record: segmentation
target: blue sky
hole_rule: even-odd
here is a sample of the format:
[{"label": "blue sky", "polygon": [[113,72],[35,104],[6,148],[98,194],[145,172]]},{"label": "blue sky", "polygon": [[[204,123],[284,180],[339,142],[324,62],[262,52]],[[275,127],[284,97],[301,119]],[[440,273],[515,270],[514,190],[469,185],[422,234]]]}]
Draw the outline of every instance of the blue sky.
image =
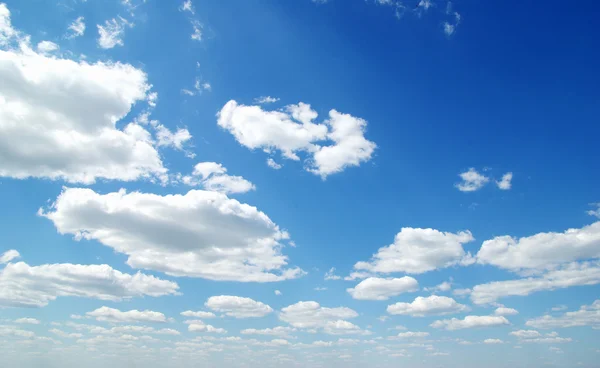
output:
[{"label": "blue sky", "polygon": [[599,62],[597,15],[600,5],[518,2],[359,0],[295,1],[6,0],[0,6],[0,213],[4,231],[0,232],[0,350],[6,367],[171,367],[178,366],[241,367],[479,367],[484,360],[489,367],[593,367],[600,353],[600,204],[597,155]]}]

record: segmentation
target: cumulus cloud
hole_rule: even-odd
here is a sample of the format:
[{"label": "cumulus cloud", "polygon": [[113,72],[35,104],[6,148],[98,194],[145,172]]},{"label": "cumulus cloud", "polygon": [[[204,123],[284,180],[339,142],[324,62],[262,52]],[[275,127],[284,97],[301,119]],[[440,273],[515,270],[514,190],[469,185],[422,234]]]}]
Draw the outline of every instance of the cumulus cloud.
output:
[{"label": "cumulus cloud", "polygon": [[535,328],[542,329],[562,328],[586,326],[590,326],[596,329],[600,329],[600,299],[595,301],[590,306],[584,305],[577,311],[567,312],[560,316],[554,316],[548,315],[528,320],[525,325]]},{"label": "cumulus cloud", "polygon": [[347,291],[354,299],[363,300],[387,300],[391,297],[399,295],[403,293],[418,291],[418,284],[417,280],[411,277],[405,276],[401,278],[383,278],[371,277],[362,281],[353,288],[348,288]]},{"label": "cumulus cloud", "polygon": [[283,321],[288,323],[294,327],[302,329],[307,329],[324,328],[328,326],[330,332],[338,327],[343,328],[342,324],[335,325],[337,322],[357,317],[358,313],[351,309],[346,307],[337,307],[333,308],[323,307],[318,303],[314,301],[302,301],[286,307],[282,309],[279,318]]},{"label": "cumulus cloud", "polygon": [[[472,192],[476,191],[480,189],[488,183],[490,179],[484,175],[479,173],[476,169],[471,168],[467,171],[459,174],[462,180],[463,181],[454,185],[459,190],[463,192]],[[448,34],[451,34],[454,32],[454,28],[448,28],[452,31]]]},{"label": "cumulus cloud", "polygon": [[269,96],[262,96],[255,99],[254,102],[260,104],[265,104],[274,103],[280,100],[281,99]]},{"label": "cumulus cloud", "polygon": [[551,268],[561,264],[573,261],[600,258],[600,221],[580,228],[572,228],[561,233],[555,232],[543,232],[530,236],[519,238],[508,236],[500,236],[484,241],[477,255],[477,262],[481,264],[488,264],[505,269],[517,272],[523,270],[541,270]]},{"label": "cumulus cloud", "polygon": [[179,313],[183,316],[188,317],[201,318],[205,319],[216,318],[215,314],[211,312],[201,311],[193,311],[190,310]]},{"label": "cumulus cloud", "polygon": [[341,278],[342,277],[335,274],[336,268],[334,267],[332,267],[325,273],[324,280],[340,280]]},{"label": "cumulus cloud", "polygon": [[502,340],[498,339],[485,339],[484,342],[484,344],[503,344],[504,342]]},{"label": "cumulus cloud", "polygon": [[196,165],[191,175],[184,176],[180,178],[181,182],[187,185],[194,186],[200,186],[208,190],[223,193],[244,193],[256,189],[253,183],[240,176],[227,175],[227,169],[221,164],[213,162],[201,162]]},{"label": "cumulus cloud", "polygon": [[239,333],[246,335],[264,335],[271,336],[288,337],[292,333],[296,331],[296,328],[282,326],[278,326],[274,328],[258,329],[250,328],[252,329],[244,329]]},{"label": "cumulus cloud", "polygon": [[192,15],[195,14],[195,10],[191,0],[185,0],[180,7],[179,10],[182,11],[186,12],[186,11],[191,13]]},{"label": "cumulus cloud", "polygon": [[596,207],[596,209],[587,211],[586,213],[591,216],[592,216],[596,217],[600,219],[600,203],[594,203],[590,205]]},{"label": "cumulus cloud", "polygon": [[504,190],[510,190],[512,185],[511,182],[513,177],[513,173],[512,172],[508,172],[501,177],[503,178],[499,181],[495,181],[499,189]]},{"label": "cumulus cloud", "polygon": [[192,136],[187,129],[183,128],[179,128],[174,132],[168,128],[161,124],[155,126],[156,132],[157,146],[162,147],[171,147],[176,150],[185,151],[185,146],[192,138]]},{"label": "cumulus cloud", "polygon": [[465,265],[473,262],[471,254],[465,252],[462,245],[475,240],[469,231],[454,233],[443,232],[433,229],[409,228],[403,228],[396,236],[393,244],[379,249],[370,262],[359,262],[355,264],[354,269],[361,271],[384,273],[404,272],[412,274],[419,274],[438,269],[445,268],[461,264]]},{"label": "cumulus cloud", "polygon": [[323,328],[323,333],[331,335],[368,335],[372,332],[363,330],[358,326],[348,321],[342,320],[335,321],[327,321]]},{"label": "cumulus cloud", "polygon": [[494,312],[495,315],[504,316],[516,315],[520,313],[516,310],[516,309],[504,307],[498,307]]},{"label": "cumulus cloud", "polygon": [[20,324],[31,324],[36,325],[40,324],[40,321],[34,318],[20,318],[18,319],[17,319],[13,322]]},{"label": "cumulus cloud", "polygon": [[555,270],[546,272],[539,276],[503,281],[498,281],[477,285],[472,289],[471,296],[472,301],[477,304],[486,304],[495,302],[501,298],[511,296],[526,296],[539,291],[553,290],[584,285],[595,285],[600,283],[600,262],[586,262],[580,263],[575,262],[562,266]]},{"label": "cumulus cloud", "polygon": [[14,260],[14,259],[18,259],[20,256],[19,252],[15,250],[9,250],[0,255],[0,265],[8,263]]},{"label": "cumulus cloud", "polygon": [[127,323],[150,322],[158,322],[163,323],[168,321],[163,313],[148,310],[140,311],[138,310],[122,311],[104,306],[85,314],[88,316],[94,318],[98,321],[116,323]]},{"label": "cumulus cloud", "polygon": [[205,324],[204,322],[197,320],[191,322],[193,322],[188,325],[188,331],[193,332],[203,332],[210,333],[223,334],[228,332],[225,329],[221,328],[217,328],[211,325]]},{"label": "cumulus cloud", "polygon": [[49,41],[42,41],[37,44],[37,51],[43,54],[50,53],[59,49],[59,47],[56,43]]},{"label": "cumulus cloud", "polygon": [[518,330],[510,333],[510,335],[517,337],[519,339],[519,343],[535,343],[548,344],[565,343],[573,341],[571,338],[564,338],[559,336],[558,333],[554,332],[544,335],[535,330]]},{"label": "cumulus cloud", "polygon": [[418,297],[411,303],[398,302],[387,307],[387,313],[394,315],[409,315],[415,317],[422,317],[434,315],[441,315],[454,314],[469,311],[471,308],[457,302],[453,299],[448,297],[432,295],[428,297]]},{"label": "cumulus cloud", "polygon": [[238,318],[248,318],[263,317],[273,312],[273,310],[270,306],[246,297],[232,296],[220,295],[222,296],[214,296],[209,298],[205,304],[205,306],[213,310],[223,313],[228,316]]},{"label": "cumulus cloud", "polygon": [[279,290],[275,290],[274,293],[276,296],[281,296],[282,294],[283,293]]},{"label": "cumulus cloud", "polygon": [[176,283],[140,273],[133,275],[120,272],[106,265],[49,264],[37,266],[30,266],[23,262],[7,264],[4,269],[0,270],[0,306],[9,307],[42,307],[59,297],[67,296],[92,298],[102,300],[119,301],[135,297],[148,296],[158,297],[177,293],[178,287]]},{"label": "cumulus cloud", "polygon": [[272,168],[276,170],[278,170],[282,168],[283,166],[275,161],[271,158],[268,158],[267,161],[267,165]]},{"label": "cumulus cloud", "polygon": [[119,130],[115,124],[128,114],[134,104],[147,99],[150,87],[144,72],[128,64],[97,62],[93,64],[39,54],[30,49],[27,44],[22,44],[19,50],[0,50],[0,116],[0,176],[22,179],[33,177],[56,180],[61,179],[71,183],[93,184],[97,179],[130,181],[161,176],[166,174],[159,154],[153,145],[151,134],[135,122],[127,124]]},{"label": "cumulus cloud", "polygon": [[425,288],[424,287],[424,291],[428,291],[433,293],[438,292],[446,292],[451,290],[452,286],[452,281],[445,281],[433,287]]},{"label": "cumulus cloud", "polygon": [[[282,111],[265,111],[259,106],[244,106],[231,99],[221,110],[218,115],[218,125],[231,133],[240,144],[250,149],[260,149],[266,152],[280,151],[284,159],[300,160],[298,153],[303,152],[307,154],[306,170],[324,178],[352,166],[358,166],[363,162],[369,161],[376,147],[375,143],[369,141],[364,137],[367,121],[333,110],[329,111],[329,118],[320,124],[312,122],[318,117],[317,111],[312,110],[310,105],[301,102],[296,105],[289,105]],[[331,141],[331,145],[322,145],[326,141]]]},{"label": "cumulus cloud", "polygon": [[408,331],[406,332],[402,332],[397,335],[398,338],[406,339],[407,338],[421,338],[428,337],[430,334],[427,332],[418,332]]},{"label": "cumulus cloud", "polygon": [[83,16],[81,16],[77,18],[69,25],[67,38],[73,38],[83,36],[85,32],[86,28],[86,27]]},{"label": "cumulus cloud", "polygon": [[110,49],[116,46],[124,46],[123,38],[125,31],[126,27],[133,28],[133,24],[129,22],[123,17],[119,17],[108,20],[107,19],[103,25],[97,25],[99,37],[97,42],[99,47],[103,49]]},{"label": "cumulus cloud", "polygon": [[192,190],[183,195],[160,195],[136,192],[128,193],[124,190],[107,194],[99,194],[90,189],[74,188],[65,188],[55,202],[46,210],[39,210],[41,215],[51,220],[61,234],[71,234],[77,239],[96,240],[120,253],[128,255],[127,264],[135,268],[150,269],[176,276],[200,277],[215,280],[225,280],[249,282],[270,282],[291,279],[301,276],[304,272],[297,268],[284,268],[287,264],[287,258],[281,254],[281,241],[289,238],[288,234],[280,229],[268,216],[256,208],[229,198],[223,194],[211,191]]},{"label": "cumulus cloud", "polygon": [[463,320],[455,318],[435,321],[430,326],[434,328],[449,330],[449,331],[456,330],[464,329],[473,328],[496,327],[510,324],[506,318],[502,316],[466,316]]}]

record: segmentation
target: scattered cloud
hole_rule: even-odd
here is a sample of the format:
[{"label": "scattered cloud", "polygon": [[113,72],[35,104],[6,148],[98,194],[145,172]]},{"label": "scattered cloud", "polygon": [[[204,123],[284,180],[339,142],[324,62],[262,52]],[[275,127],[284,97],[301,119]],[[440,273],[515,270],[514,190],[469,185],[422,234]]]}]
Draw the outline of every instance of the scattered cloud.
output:
[{"label": "scattered cloud", "polygon": [[513,173],[512,172],[508,172],[501,177],[503,178],[499,181],[495,181],[499,189],[504,190],[510,190],[512,185],[511,182],[513,177]]},{"label": "scattered cloud", "polygon": [[503,344],[504,342],[502,340],[498,339],[485,339],[484,342],[484,344]]},{"label": "scattered cloud", "polygon": [[288,323],[294,327],[302,329],[323,328],[329,323],[336,323],[337,321],[349,319],[357,317],[358,313],[351,309],[346,307],[339,307],[333,308],[321,307],[320,304],[314,301],[308,301],[306,302],[300,302],[286,307],[282,309],[279,318],[283,321]]},{"label": "scattered cloud", "polygon": [[577,311],[567,312],[560,316],[555,316],[547,315],[537,318],[531,319],[526,322],[526,325],[535,328],[542,329],[565,328],[573,327],[590,326],[597,329],[600,329],[600,299],[595,301],[590,305],[584,305]]},{"label": "scattered cloud", "polygon": [[502,316],[474,316],[470,315],[461,320],[461,319],[454,318],[447,320],[440,320],[433,322],[430,326],[434,328],[443,329],[451,331],[456,330],[473,328],[494,327],[502,326],[511,324],[506,318]]},{"label": "scattered cloud", "polygon": [[128,22],[124,17],[120,17],[114,18],[104,21],[106,22],[102,25],[97,25],[98,32],[99,36],[98,41],[98,46],[103,49],[111,49],[117,46],[123,46],[124,44],[123,39],[126,28],[132,28],[135,24]]},{"label": "scattered cloud", "polygon": [[34,318],[20,318],[18,319],[17,319],[13,322],[20,324],[29,324],[36,325],[40,324],[40,321]]},{"label": "scattered cloud", "polygon": [[265,304],[246,297],[232,296],[220,295],[222,296],[214,296],[209,298],[205,304],[207,308],[223,313],[228,316],[240,319],[243,318],[252,318],[263,317],[273,312],[273,309],[269,306]]},{"label": "scattered cloud", "polygon": [[275,290],[274,293],[276,296],[281,296],[282,294],[282,292],[278,290]]},{"label": "scattered cloud", "polygon": [[432,295],[428,297],[418,297],[411,303],[400,302],[387,306],[387,313],[394,315],[409,315],[415,317],[422,317],[434,315],[443,315],[460,313],[469,311],[471,308],[457,302],[453,299],[448,297]]},{"label": "scattered cloud", "polygon": [[419,288],[417,280],[411,277],[405,276],[401,278],[383,278],[371,277],[362,281],[353,288],[348,288],[347,292],[351,295],[353,299],[364,300],[387,300],[391,297],[405,293],[417,291]]},{"label": "scattered cloud", "polygon": [[188,331],[191,332],[203,332],[210,333],[223,334],[228,332],[225,329],[221,328],[217,328],[211,325],[205,324],[204,322],[197,320],[196,320],[192,323],[188,324]]},{"label": "scattered cloud", "polygon": [[334,267],[332,267],[325,273],[324,280],[340,280],[341,278],[342,277],[335,274],[336,268]]},{"label": "scattered cloud", "polygon": [[133,323],[146,322],[163,323],[168,321],[163,313],[148,310],[140,311],[138,310],[122,311],[104,306],[92,311],[86,313],[86,316],[94,318],[98,321],[114,323]]},{"label": "scattered cloud", "polygon": [[224,194],[212,191],[192,190],[183,195],[161,195],[137,192],[128,193],[124,190],[106,194],[99,194],[90,189],[78,188],[65,188],[55,202],[46,210],[40,210],[40,215],[50,219],[61,234],[72,234],[76,240],[94,240],[128,256],[127,264],[135,268],[150,269],[176,276],[200,277],[215,280],[224,280],[250,282],[270,282],[296,278],[305,273],[298,268],[285,268],[288,258],[281,254],[281,241],[289,239],[289,235],[278,227],[268,216],[256,208],[229,198]]},{"label": "scattered cloud", "polygon": [[37,51],[43,54],[47,54],[57,50],[59,49],[59,47],[56,43],[49,41],[42,41],[37,44]]},{"label": "scattered cloud", "polygon": [[269,96],[260,96],[262,97],[255,98],[254,102],[260,104],[266,104],[278,102],[281,99]]},{"label": "scattered cloud", "polygon": [[264,335],[269,336],[288,337],[297,330],[294,328],[282,326],[278,326],[274,328],[256,329],[253,328],[240,331],[241,334],[246,335]]},{"label": "scattered cloud", "polygon": [[384,273],[405,272],[411,274],[418,274],[462,264],[466,265],[474,262],[470,254],[465,252],[462,245],[475,240],[469,231],[454,233],[443,232],[433,229],[409,228],[403,228],[396,236],[393,244],[379,249],[370,262],[359,262],[355,264],[354,269],[361,271]]},{"label": "scattered cloud", "polygon": [[80,16],[74,20],[68,27],[68,33],[66,37],[69,38],[74,38],[79,37],[84,35],[86,28],[86,27],[83,16]]},{"label": "scattered cloud", "polygon": [[0,306],[9,307],[42,307],[59,297],[81,297],[112,301],[119,301],[135,297],[148,296],[156,297],[166,295],[176,294],[179,287],[176,283],[140,273],[133,275],[120,272],[106,265],[47,264],[38,266],[30,266],[22,261],[17,263],[10,263],[0,270]]},{"label": "scattered cloud", "polygon": [[424,291],[433,292],[431,293],[442,292],[447,292],[451,290],[452,286],[452,281],[445,281],[440,284],[433,287],[428,288],[424,288]]},{"label": "scattered cloud", "polygon": [[202,24],[198,21],[194,19],[191,23],[193,30],[192,34],[191,34],[190,38],[195,41],[201,41],[203,36],[203,28]]},{"label": "scattered cloud", "polygon": [[183,176],[178,180],[183,183],[192,186],[200,186],[207,190],[226,194],[233,193],[244,193],[256,189],[254,184],[240,176],[232,176],[227,174],[227,169],[221,164],[213,162],[202,162],[195,165],[192,175]]},{"label": "scattered cloud", "polygon": [[421,338],[428,337],[430,334],[427,332],[416,332],[408,331],[406,332],[402,332],[397,335],[398,338],[406,339],[407,338]]},{"label": "scattered cloud", "polygon": [[8,263],[14,260],[19,258],[20,256],[19,252],[15,250],[9,250],[0,255],[0,265]]},{"label": "scattered cloud", "polygon": [[191,0],[185,0],[182,4],[179,9],[180,11],[189,12],[193,15],[195,14],[195,9],[193,5]]},{"label": "scattered cloud", "polygon": [[205,319],[216,318],[215,314],[211,312],[201,311],[193,311],[190,310],[179,313],[183,316],[188,317],[201,318]]},{"label": "scattered cloud", "polygon": [[516,315],[520,313],[516,310],[516,309],[504,307],[498,307],[494,312],[495,315],[501,316],[505,316]]},{"label": "scattered cloud", "polygon": [[596,209],[587,211],[586,213],[591,216],[594,216],[600,219],[600,203],[594,203],[589,205],[596,207]]},{"label": "scattered cloud", "polygon": [[276,170],[278,170],[282,168],[283,166],[275,161],[271,158],[268,158],[267,161],[267,165],[272,168]]},{"label": "scattered cloud", "polygon": [[[340,172],[349,167],[358,166],[363,162],[369,161],[376,147],[374,143],[367,140],[364,136],[367,123],[365,120],[341,113],[335,110],[330,110],[328,119],[319,124],[313,122],[318,116],[317,112],[313,110],[309,104],[302,103],[286,106],[284,110],[276,111],[265,111],[259,106],[244,106],[231,99],[221,110],[218,115],[218,125],[231,133],[240,144],[250,149],[261,149],[267,152],[280,151],[283,158],[297,161],[301,159],[297,154],[301,152],[307,153],[306,170],[320,176],[324,179],[329,175]],[[321,145],[321,141],[332,141],[332,145]]]},{"label": "scattered cloud", "polygon": [[[460,174],[459,175],[463,181],[454,185],[459,190],[463,192],[473,192],[478,190],[482,188],[488,183],[490,179],[484,175],[479,173],[475,168],[471,168],[467,171]],[[454,28],[451,28],[450,34],[454,32]]]}]

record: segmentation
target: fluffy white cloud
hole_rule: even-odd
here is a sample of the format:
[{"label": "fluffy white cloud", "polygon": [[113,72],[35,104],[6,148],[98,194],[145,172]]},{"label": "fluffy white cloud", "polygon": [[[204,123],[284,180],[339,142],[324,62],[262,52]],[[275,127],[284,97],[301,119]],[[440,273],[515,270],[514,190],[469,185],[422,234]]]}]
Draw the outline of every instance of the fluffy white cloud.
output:
[{"label": "fluffy white cloud", "polygon": [[159,322],[163,323],[168,321],[163,313],[148,310],[140,311],[138,310],[122,311],[104,306],[93,311],[86,313],[87,316],[103,322],[120,323],[154,322]]},{"label": "fluffy white cloud", "polygon": [[590,205],[597,207],[595,208],[597,209],[587,211],[586,213],[591,216],[592,216],[596,217],[600,219],[600,203],[594,203]]},{"label": "fluffy white cloud", "polygon": [[19,50],[0,50],[0,116],[0,176],[22,179],[33,177],[64,180],[68,182],[93,183],[97,178],[128,181],[165,175],[166,171],[152,141],[150,133],[136,123],[127,124],[122,130],[116,128],[116,123],[128,114],[134,103],[147,99],[147,92],[150,88],[145,73],[128,64],[97,62],[93,64],[46,56],[35,52],[23,43]]},{"label": "fluffy white cloud", "polygon": [[[230,132],[240,144],[250,149],[261,149],[267,152],[279,150],[286,159],[299,160],[298,152],[305,152],[308,156],[306,170],[325,178],[329,175],[339,172],[350,166],[357,166],[370,159],[376,147],[374,143],[365,139],[364,134],[367,124],[365,120],[331,110],[328,118],[323,124],[317,124],[313,122],[319,115],[309,105],[302,102],[296,105],[288,105],[283,111],[265,111],[259,106],[244,106],[231,99],[221,110],[218,115],[218,125]],[[333,144],[327,146],[319,143],[330,140]]]},{"label": "fluffy white cloud", "polygon": [[37,44],[37,48],[38,52],[43,53],[43,54],[50,53],[59,49],[59,47],[56,43],[49,41],[42,41]]},{"label": "fluffy white cloud", "polygon": [[535,292],[560,289],[574,286],[589,285],[595,285],[600,283],[600,262],[587,262],[579,263],[575,262],[570,264],[565,265],[558,269],[544,273],[540,276],[511,280],[490,282],[490,283],[478,285],[472,289],[471,296],[472,301],[477,304],[483,304],[492,303],[503,297],[514,296],[524,296],[529,295]]},{"label": "fluffy white cloud", "polygon": [[0,264],[5,264],[10,262],[15,259],[19,258],[20,256],[19,252],[15,250],[9,250],[0,255]]},{"label": "fluffy white cloud", "polygon": [[396,236],[393,244],[379,249],[370,262],[357,262],[353,268],[360,270],[383,273],[403,272],[417,274],[461,264],[469,264],[473,262],[470,253],[465,253],[462,245],[475,240],[469,231],[454,233],[443,232],[433,229],[409,228],[403,228]]},{"label": "fluffy white cloud", "polygon": [[579,260],[600,258],[600,221],[581,228],[569,229],[561,233],[552,232],[540,233],[531,236],[519,238],[508,236],[500,236],[484,241],[477,255],[477,262],[483,264],[489,264],[512,271],[549,269],[564,263]]},{"label": "fluffy white cloud", "polygon": [[40,324],[40,321],[34,318],[19,318],[14,321],[15,323],[24,324],[31,324],[35,325]]},{"label": "fluffy white cloud", "polygon": [[192,139],[192,136],[187,129],[179,128],[174,132],[169,129],[163,125],[159,124],[156,127],[156,132],[157,146],[162,147],[171,147],[176,150],[185,151],[184,145]]},{"label": "fluffy white cloud", "polygon": [[216,318],[215,314],[211,312],[201,311],[191,311],[189,310],[179,313],[183,316],[187,317],[202,318],[206,319],[207,318]]},{"label": "fluffy white cloud", "polygon": [[548,344],[565,343],[573,341],[571,338],[567,338],[559,337],[558,333],[554,332],[549,333],[544,336],[537,331],[533,330],[517,330],[509,334],[518,338],[520,343],[535,343]]},{"label": "fluffy white cloud", "polygon": [[508,320],[503,316],[466,316],[463,320],[455,318],[444,320],[440,320],[433,322],[430,326],[434,328],[445,329],[450,331],[455,330],[473,328],[494,327],[506,325],[510,324]]},{"label": "fluffy white cloud", "polygon": [[402,332],[397,335],[398,338],[421,338],[428,337],[430,334],[427,332],[418,332],[408,331],[406,332]]},{"label": "fluffy white cloud", "polygon": [[[459,190],[463,192],[471,192],[476,191],[480,189],[488,183],[490,179],[484,175],[479,173],[473,168],[471,168],[467,171],[460,174],[459,175],[463,181],[454,185]],[[453,27],[451,32],[453,32]]]},{"label": "fluffy white cloud", "polygon": [[504,316],[514,315],[519,314],[519,313],[516,309],[504,307],[498,307],[494,312],[495,315]]},{"label": "fluffy white cloud", "polygon": [[363,300],[387,300],[391,297],[404,293],[417,291],[419,289],[417,280],[411,277],[405,276],[401,278],[383,278],[371,277],[362,281],[353,288],[348,288],[347,291],[354,299]]},{"label": "fluffy white cloud", "polygon": [[267,161],[267,165],[272,168],[276,170],[278,170],[282,168],[283,166],[275,161],[271,158],[268,158]]},{"label": "fluffy white cloud", "polygon": [[81,36],[83,36],[85,32],[86,28],[86,27],[83,16],[81,16],[77,18],[69,25],[68,29],[69,33],[67,36],[69,38],[73,38]]},{"label": "fluffy white cloud", "polygon": [[193,332],[203,332],[221,334],[227,333],[226,329],[221,328],[217,328],[211,325],[208,325],[202,322],[197,320],[198,321],[194,321],[188,325],[188,331]]},{"label": "fluffy white cloud", "polygon": [[513,173],[512,172],[508,172],[501,177],[503,178],[499,181],[495,181],[499,189],[504,190],[510,190],[512,185],[511,182],[513,177]]},{"label": "fluffy white cloud", "polygon": [[368,335],[372,332],[362,330],[360,327],[348,321],[342,320],[338,320],[336,321],[329,321],[325,324],[323,328],[323,332],[330,335],[353,335],[357,334],[364,335]]},{"label": "fluffy white cloud", "polygon": [[256,189],[254,184],[240,176],[232,176],[227,174],[227,169],[221,164],[213,162],[202,162],[195,165],[194,169],[191,175],[184,176],[180,178],[181,182],[187,185],[194,186],[201,186],[207,190],[223,193],[244,193]]},{"label": "fluffy white cloud", "polygon": [[433,287],[425,288],[424,287],[424,291],[428,291],[433,293],[438,292],[446,292],[451,290],[452,286],[452,282],[450,281],[445,281],[440,284]]},{"label": "fluffy white cloud", "polygon": [[302,302],[302,301],[286,307],[282,309],[279,318],[283,321],[288,323],[294,327],[304,329],[319,328],[323,328],[330,322],[334,323],[338,321],[357,317],[358,313],[351,309],[346,307],[339,307],[333,308],[321,307],[319,303],[312,301]]},{"label": "fluffy white cloud", "polygon": [[279,290],[275,290],[274,293],[275,295],[280,296],[282,295],[282,292]]},{"label": "fluffy white cloud", "polygon": [[324,279],[327,280],[340,280],[341,278],[342,277],[335,274],[336,269],[337,268],[333,267],[325,273]]},{"label": "fluffy white cloud", "polygon": [[140,273],[133,275],[120,272],[106,265],[49,264],[37,266],[30,266],[23,262],[7,264],[4,269],[0,270],[0,306],[13,307],[41,307],[61,296],[85,297],[103,300],[118,301],[143,296],[151,296],[155,297],[177,293],[178,287],[176,283]]},{"label": "fluffy white cloud", "polygon": [[201,277],[214,280],[227,280],[249,282],[268,282],[285,280],[301,276],[304,272],[297,268],[285,269],[287,258],[281,254],[282,242],[290,236],[283,231],[265,214],[256,208],[229,198],[223,194],[209,191],[193,190],[184,195],[160,195],[136,192],[128,193],[124,190],[103,195],[90,189],[66,188],[47,211],[40,210],[40,214],[51,220],[61,234],[72,234],[77,239],[96,240],[120,253],[128,255],[127,263],[132,267],[156,270],[177,276]]},{"label": "fluffy white cloud", "polygon": [[191,13],[192,15],[195,14],[195,10],[194,8],[191,0],[184,0],[184,1],[178,10],[186,12],[184,11],[186,11]]},{"label": "fluffy white cloud", "polygon": [[49,332],[54,334],[62,338],[78,339],[84,336],[80,333],[68,333],[64,331],[54,328],[52,329],[50,329]]},{"label": "fluffy white cloud", "polygon": [[588,306],[584,305],[577,311],[567,312],[560,316],[556,316],[547,315],[526,321],[526,325],[532,327],[541,329],[562,328],[586,326],[592,326],[593,328],[600,329],[600,299],[593,302],[593,304]]},{"label": "fluffy white cloud", "polygon": [[503,344],[504,342],[502,340],[498,339],[485,339],[484,342],[484,344]]},{"label": "fluffy white cloud", "polygon": [[98,47],[105,49],[110,49],[116,46],[124,46],[123,38],[126,27],[133,28],[133,24],[129,22],[123,17],[118,17],[105,21],[104,25],[97,25],[99,37],[98,40]]},{"label": "fluffy white cloud", "polygon": [[246,297],[232,296],[220,295],[222,296],[214,296],[209,298],[205,304],[205,306],[213,310],[223,313],[228,316],[238,318],[242,318],[263,317],[273,312],[273,310],[270,306]]},{"label": "fluffy white cloud", "polygon": [[296,331],[295,328],[280,326],[278,326],[274,328],[258,329],[244,329],[239,333],[246,335],[266,335],[273,336],[286,337],[290,335],[291,333]]},{"label": "fluffy white cloud", "polygon": [[202,39],[203,32],[202,31],[203,28],[201,23],[200,22],[196,20],[192,20],[191,23],[193,30],[192,34],[191,34],[190,38],[195,41],[201,41]]},{"label": "fluffy white cloud", "polygon": [[17,36],[17,31],[11,26],[10,12],[5,3],[0,3],[0,46],[8,44],[10,40]]},{"label": "fluffy white cloud", "polygon": [[514,336],[520,339],[530,339],[534,338],[541,337],[541,335],[538,331],[532,330],[517,330],[519,331],[514,331],[510,332],[510,335]]},{"label": "fluffy white cloud", "polygon": [[471,310],[467,306],[459,303],[449,297],[433,295],[428,297],[418,297],[411,303],[398,302],[387,307],[387,313],[394,315],[409,315],[415,317],[421,317],[433,315],[444,315],[465,312]]}]

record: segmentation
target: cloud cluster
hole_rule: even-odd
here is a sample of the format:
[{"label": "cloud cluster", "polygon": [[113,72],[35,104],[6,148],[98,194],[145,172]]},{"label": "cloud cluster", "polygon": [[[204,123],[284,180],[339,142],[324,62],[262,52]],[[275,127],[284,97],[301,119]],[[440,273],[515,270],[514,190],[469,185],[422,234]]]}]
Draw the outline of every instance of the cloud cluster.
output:
[{"label": "cloud cluster", "polygon": [[303,301],[286,307],[282,309],[279,318],[296,328],[303,329],[320,329],[325,333],[334,335],[341,334],[367,334],[370,332],[361,330],[359,327],[345,320],[357,317],[358,313],[351,309],[346,307],[337,307],[333,308],[323,307],[318,303],[314,301]]},{"label": "cloud cluster", "polygon": [[600,299],[595,301],[589,306],[584,305],[577,311],[567,312],[560,316],[555,316],[547,315],[537,318],[531,319],[526,322],[526,325],[534,328],[543,329],[562,328],[586,326],[590,326],[597,329],[600,329]]},{"label": "cloud cluster", "polygon": [[122,311],[104,306],[92,311],[86,313],[86,316],[97,319],[97,321],[115,323],[128,323],[151,322],[156,322],[163,323],[168,321],[163,313],[148,310],[140,311],[138,310]]},{"label": "cloud cluster", "polygon": [[[322,123],[313,123],[319,115],[309,105],[301,102],[296,105],[289,105],[282,111],[265,111],[259,106],[248,106],[239,104],[232,100],[225,104],[218,114],[218,125],[232,134],[240,144],[250,149],[260,149],[266,152],[280,151],[284,158],[299,161],[298,153],[303,152],[307,154],[306,170],[324,178],[352,166],[358,166],[362,163],[370,160],[377,145],[364,137],[367,121],[333,110],[329,111],[329,118]],[[331,141],[331,145],[322,145],[326,141]]]}]

